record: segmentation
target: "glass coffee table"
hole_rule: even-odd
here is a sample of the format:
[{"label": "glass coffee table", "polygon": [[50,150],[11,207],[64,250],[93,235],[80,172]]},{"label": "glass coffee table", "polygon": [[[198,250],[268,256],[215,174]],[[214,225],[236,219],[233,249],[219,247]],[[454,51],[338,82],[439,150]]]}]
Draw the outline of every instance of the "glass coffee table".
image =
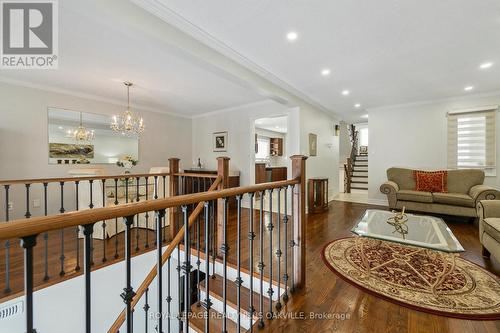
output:
[{"label": "glass coffee table", "polygon": [[388,223],[389,219],[394,217],[395,213],[389,211],[375,210],[367,210],[362,218],[351,231],[360,236],[401,243],[451,253],[461,252],[465,251],[460,243],[446,224],[442,219],[430,216],[409,214],[405,212],[407,220],[401,228],[396,225]]}]

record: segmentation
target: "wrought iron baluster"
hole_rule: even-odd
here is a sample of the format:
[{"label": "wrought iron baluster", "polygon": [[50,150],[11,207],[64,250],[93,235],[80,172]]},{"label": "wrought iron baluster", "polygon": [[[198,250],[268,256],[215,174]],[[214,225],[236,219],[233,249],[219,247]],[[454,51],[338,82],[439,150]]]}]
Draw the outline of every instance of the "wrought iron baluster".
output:
[{"label": "wrought iron baluster", "polygon": [[223,256],[223,304],[222,333],[227,333],[227,260],[229,249],[227,242],[227,219],[228,197],[223,198],[223,203],[224,207],[223,212],[223,243],[220,250]]},{"label": "wrought iron baluster", "polygon": [[[119,256],[118,251],[118,218],[115,218],[115,236],[114,234],[115,240],[115,252],[114,257],[116,260]],[[115,200],[114,202],[115,206],[119,204],[118,197],[118,178],[114,178],[115,194]]]},{"label": "wrought iron baluster", "polygon": [[242,198],[241,194],[236,196],[237,204],[237,238],[236,242],[237,258],[237,277],[235,281],[237,288],[237,333],[239,333],[241,329],[241,314],[240,316],[241,308],[241,287],[242,283],[241,274],[241,202]]},{"label": "wrought iron baluster", "polygon": [[[154,194],[153,199],[156,200],[158,199],[158,176],[154,175],[156,176],[153,176],[154,180]],[[157,245],[162,243],[161,242],[159,244],[158,241],[156,236],[155,239],[154,244],[157,246],[159,246]],[[156,235],[158,227],[156,223],[155,224],[155,235]],[[161,227],[160,230],[161,232]],[[161,245],[160,246],[161,248]]]},{"label": "wrought iron baluster", "polygon": [[281,248],[281,196],[281,188],[277,189],[278,198],[277,203],[278,204],[277,211],[278,209],[277,218],[277,245],[278,247],[276,251],[277,263],[277,298],[276,309],[279,311],[282,307],[280,298],[281,276],[281,257],[282,253]]},{"label": "wrought iron baluster", "polygon": [[264,310],[263,297],[264,293],[263,286],[263,277],[265,265],[264,262],[264,256],[263,258],[264,252],[263,246],[264,240],[264,232],[263,228],[264,220],[264,201],[265,191],[260,191],[260,201],[259,224],[259,261],[258,265],[259,273],[259,285],[260,289],[259,298],[259,322],[258,327],[263,329],[264,325]]},{"label": "wrought iron baluster", "polygon": [[143,309],[145,313],[145,331],[143,332],[147,333],[148,331],[148,323],[149,319],[148,316],[148,312],[150,308],[148,298],[149,288],[146,288],[145,293],[145,304],[143,307]]},{"label": "wrought iron baluster", "polygon": [[[294,227],[292,226],[291,230],[292,236],[291,234],[291,239],[289,243],[289,245],[291,253],[291,273],[292,271],[291,278],[290,291],[292,294],[295,290],[295,278],[293,273],[295,269],[295,263],[294,265],[295,260],[294,257],[295,237]],[[294,199],[295,185],[291,185],[291,221],[294,221]]]},{"label": "wrought iron baluster", "polygon": [[191,249],[189,226],[188,221],[187,206],[182,206],[184,225],[184,252],[185,260],[182,268],[184,272],[185,276],[184,295],[184,332],[189,332],[189,314],[191,306],[190,301],[190,294],[191,296],[190,287],[190,273],[192,267],[190,263]]},{"label": "wrought iron baluster", "polygon": [[[6,240],[5,243],[5,284],[4,293],[9,293],[11,292],[10,283],[10,240]],[[5,191],[5,221],[8,222],[10,218],[9,213],[10,206],[9,203],[9,195],[10,185],[4,185]]]},{"label": "wrought iron baluster", "polygon": [[31,184],[25,184],[26,190],[26,211],[25,216],[28,220],[31,216],[30,207],[30,188]]},{"label": "wrought iron baluster", "polygon": [[[136,245],[135,250],[136,252],[139,251],[139,232],[140,214],[137,214],[136,217]],[[140,180],[140,177],[136,177],[136,202],[139,202],[140,200],[140,188],[139,184]]]},{"label": "wrought iron baluster", "polygon": [[[106,220],[103,220],[102,224],[103,242],[102,241],[103,247],[103,254],[102,261],[103,263],[107,261],[106,252],[107,235],[106,234]],[[106,208],[106,179],[102,179],[102,206]]]},{"label": "wrought iron baluster", "polygon": [[[178,333],[182,332],[182,317],[181,313],[182,309],[181,306],[182,302],[181,281],[181,268],[180,261],[181,263],[180,247],[180,243],[177,247],[177,267],[176,267],[178,278],[178,296],[178,317],[177,315],[178,321]],[[177,228],[178,231],[181,228]],[[183,209],[185,208],[184,206]]]},{"label": "wrought iron baluster", "polygon": [[285,235],[284,244],[285,249],[284,254],[284,269],[285,269],[283,277],[284,285],[285,283],[284,290],[283,299],[286,303],[287,302],[289,298],[288,293],[288,278],[289,280],[288,271],[288,220],[289,222],[288,215],[288,197],[287,193],[288,187],[285,187],[284,190],[284,210],[285,214],[283,218],[283,222],[285,230],[284,231]]},{"label": "wrought iron baluster", "polygon": [[210,210],[210,203],[206,201],[204,205],[205,219],[205,255],[206,253],[205,260],[205,301],[203,302],[203,306],[205,310],[205,332],[209,332],[210,317],[209,313],[212,305],[210,298],[210,290],[209,286],[210,274],[210,262],[209,258],[210,244],[210,236],[209,238],[210,228],[209,218]]},{"label": "wrought iron baluster", "polygon": [[167,268],[167,299],[166,297],[167,305],[167,319],[168,317],[167,326],[167,332],[171,332],[171,303],[172,299],[171,294],[171,258],[168,259]]},{"label": "wrought iron baluster", "polygon": [[[44,239],[44,276],[43,280],[46,281],[50,280],[49,279],[48,266],[48,232],[45,232],[43,237]],[[44,182],[43,184],[44,194],[44,216],[48,216],[48,183]]]},{"label": "wrought iron baluster", "polygon": [[[148,212],[145,212],[146,233],[145,238],[145,247],[146,249],[149,248],[149,216]],[[148,190],[149,186],[148,181],[149,177],[147,175],[145,178],[145,188],[146,186],[145,193],[145,201],[148,201],[149,199],[149,194]]]},{"label": "wrought iron baluster", "polygon": [[83,225],[84,243],[84,268],[85,290],[85,329],[86,333],[91,333],[91,276],[92,254],[92,236],[94,224]]},{"label": "wrought iron baluster", "polygon": [[212,246],[212,263],[213,271],[212,278],[215,279],[216,277],[216,270],[215,268],[216,264],[217,248],[216,250],[217,245],[216,238],[216,231],[215,212],[216,200],[211,201],[211,222],[210,222],[212,230],[211,238]]},{"label": "wrought iron baluster", "polygon": [[[75,229],[76,235],[76,262],[75,271],[79,271],[80,269],[80,242],[79,238],[80,234],[80,228],[78,225]],[[79,212],[79,187],[80,181],[76,180],[75,183],[75,210]]]},{"label": "wrought iron baluster", "polygon": [[255,238],[255,234],[253,230],[254,222],[254,193],[249,193],[250,206],[249,217],[248,233],[249,247],[249,274],[250,278],[249,285],[249,306],[248,310],[251,324],[250,327],[250,332],[253,332],[253,327],[252,323],[253,323],[252,319],[255,312],[255,309],[253,305],[253,277],[254,271],[253,250],[254,252],[253,246],[253,242]]},{"label": "wrought iron baluster", "polygon": [[162,232],[161,227],[162,220],[165,214],[165,210],[160,210],[155,212],[156,218],[156,226],[157,224],[156,237],[158,246],[157,247],[157,302],[158,322],[157,327],[159,332],[163,332],[162,307],[163,303],[163,298],[162,293],[163,295],[162,284],[163,280],[162,263],[162,249],[161,236]]},{"label": "wrought iron baluster", "polygon": [[25,308],[26,314],[25,318],[26,322],[26,332],[31,333],[36,333],[33,323],[33,291],[34,287],[33,282],[33,277],[34,273],[33,268],[33,249],[36,245],[36,239],[37,235],[31,235],[33,236],[28,236],[21,239],[21,245],[24,249],[24,281],[25,303]]},{"label": "wrought iron baluster", "polygon": [[129,216],[124,218],[125,230],[125,261],[126,275],[125,279],[126,285],[121,296],[123,300],[126,305],[126,333],[133,333],[133,313],[131,304],[135,293],[131,284],[131,227],[134,221],[134,216]]},{"label": "wrought iron baluster", "polygon": [[270,314],[269,318],[272,318],[273,308],[273,300],[272,298],[274,293],[273,286],[273,231],[274,227],[273,222],[273,189],[269,189],[269,222],[267,226],[269,233],[269,287],[267,292],[269,297],[269,314]]},{"label": "wrought iron baluster", "polygon": [[[163,242],[166,242],[166,217],[167,215],[165,214],[162,221],[163,237]],[[166,177],[164,174],[162,177],[163,196],[163,198],[166,198]]]},{"label": "wrought iron baluster", "polygon": [[[60,271],[59,276],[64,276],[65,275],[64,264],[65,257],[64,252],[64,235],[64,229],[61,229],[60,233],[61,243],[60,248],[61,252],[60,259]],[[64,186],[65,184],[62,180],[60,183],[60,196],[61,206],[59,211],[62,215],[65,211],[64,204]]]},{"label": "wrought iron baluster", "polygon": [[[90,194],[90,198],[89,209],[93,209],[94,208],[93,197],[93,184],[94,180],[90,179],[89,182]],[[90,241],[90,261],[91,265],[94,265],[93,255],[94,251],[93,243],[93,239],[91,236]]]},{"label": "wrought iron baluster", "polygon": [[200,241],[201,243],[201,238],[200,231],[201,233],[200,221],[199,216],[196,221],[196,239],[197,259],[196,263],[197,269],[197,307],[201,306],[201,298],[200,279],[201,275],[200,274],[200,268],[201,262],[200,257],[201,251],[200,247],[201,247]]}]

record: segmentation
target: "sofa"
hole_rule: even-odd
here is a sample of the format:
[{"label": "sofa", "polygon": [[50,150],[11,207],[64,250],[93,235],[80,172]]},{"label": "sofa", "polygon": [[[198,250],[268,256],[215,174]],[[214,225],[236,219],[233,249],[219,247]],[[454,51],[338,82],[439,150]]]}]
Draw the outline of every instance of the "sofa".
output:
[{"label": "sofa", "polygon": [[470,217],[477,218],[477,212],[476,207],[479,201],[500,199],[500,191],[489,186],[483,185],[485,176],[484,171],[476,169],[469,169],[447,170],[446,185],[447,189],[446,193],[436,193],[420,191],[416,191],[416,187],[415,170],[404,168],[398,168],[394,167],[387,170],[387,176],[388,180],[380,186],[380,191],[387,195],[390,209],[402,209],[404,205],[407,210],[440,214]]},{"label": "sofa", "polygon": [[483,251],[483,256],[488,257],[492,256],[499,260],[500,260],[500,200],[481,200],[478,204],[477,209],[479,221],[479,236]]}]

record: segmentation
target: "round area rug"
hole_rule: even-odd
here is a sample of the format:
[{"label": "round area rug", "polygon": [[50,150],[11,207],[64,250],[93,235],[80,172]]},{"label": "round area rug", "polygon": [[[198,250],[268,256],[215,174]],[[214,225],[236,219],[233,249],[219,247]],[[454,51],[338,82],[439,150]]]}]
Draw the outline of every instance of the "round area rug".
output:
[{"label": "round area rug", "polygon": [[360,288],[378,297],[418,310],[440,315],[473,320],[500,320],[500,278],[480,267],[454,254],[363,237],[337,239],[326,245],[322,253],[323,258],[328,267],[342,278]]}]

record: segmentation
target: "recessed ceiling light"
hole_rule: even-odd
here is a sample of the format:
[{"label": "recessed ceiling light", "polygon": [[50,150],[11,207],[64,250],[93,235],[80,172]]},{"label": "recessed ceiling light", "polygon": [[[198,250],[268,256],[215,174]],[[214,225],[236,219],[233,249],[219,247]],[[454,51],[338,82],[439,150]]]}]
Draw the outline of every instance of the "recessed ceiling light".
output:
[{"label": "recessed ceiling light", "polygon": [[492,67],[493,65],[493,63],[491,62],[484,62],[486,63],[482,63],[479,67],[481,69],[488,69]]},{"label": "recessed ceiling light", "polygon": [[362,106],[360,105],[362,104],[358,103],[354,105],[355,108],[359,108]]},{"label": "recessed ceiling light", "polygon": [[470,91],[474,90],[474,86],[466,86],[464,89],[464,91]]},{"label": "recessed ceiling light", "polygon": [[363,118],[367,118],[370,116],[367,114],[360,116]]},{"label": "recessed ceiling light", "polygon": [[294,41],[298,38],[298,34],[294,31],[290,31],[292,32],[288,32],[286,36],[289,41]]},{"label": "recessed ceiling light", "polygon": [[343,90],[342,93],[342,95],[347,96],[351,93],[350,92],[349,90]]},{"label": "recessed ceiling light", "polygon": [[331,70],[327,68],[326,68],[322,70],[321,73],[322,76],[329,76],[331,74]]}]

